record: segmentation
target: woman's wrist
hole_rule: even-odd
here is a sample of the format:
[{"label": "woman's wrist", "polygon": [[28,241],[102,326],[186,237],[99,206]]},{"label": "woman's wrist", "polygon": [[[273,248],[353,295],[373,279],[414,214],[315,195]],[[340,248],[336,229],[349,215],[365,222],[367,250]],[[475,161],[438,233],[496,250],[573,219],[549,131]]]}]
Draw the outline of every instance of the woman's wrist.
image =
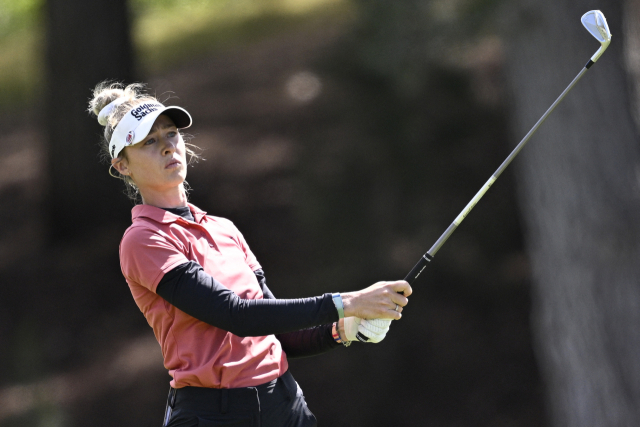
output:
[{"label": "woman's wrist", "polygon": [[341,293],[342,302],[343,306],[344,317],[350,317],[355,315],[354,310],[354,305],[353,300],[355,296],[355,292],[349,292],[345,293]]},{"label": "woman's wrist", "polygon": [[352,343],[346,339],[346,334],[344,328],[344,319],[340,319],[340,320],[332,324],[332,330],[331,330],[333,338],[337,343],[342,344],[347,347]]},{"label": "woman's wrist", "polygon": [[346,337],[346,333],[344,327],[344,318],[336,322],[337,333],[339,334],[340,340],[344,343],[348,342],[349,341]]},{"label": "woman's wrist", "polygon": [[332,300],[336,309],[339,319],[345,318],[344,317],[344,309],[342,295],[339,293],[333,293],[332,296]]}]

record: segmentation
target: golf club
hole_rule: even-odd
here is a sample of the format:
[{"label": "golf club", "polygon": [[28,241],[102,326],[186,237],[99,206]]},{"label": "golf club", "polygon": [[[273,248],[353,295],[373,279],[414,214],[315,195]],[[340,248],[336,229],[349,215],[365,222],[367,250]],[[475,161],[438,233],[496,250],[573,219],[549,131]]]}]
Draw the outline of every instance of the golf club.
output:
[{"label": "golf club", "polygon": [[[522,149],[531,137],[545,120],[590,67],[597,61],[610,44],[611,34],[605,18],[602,12],[598,10],[593,10],[584,14],[581,19],[583,26],[601,43],[601,47],[590,59],[580,72],[567,87],[520,142],[496,171],[478,192],[435,243],[422,257],[404,279],[411,285],[455,230],[506,168]],[[358,332],[357,339],[367,342],[368,338]]]}]

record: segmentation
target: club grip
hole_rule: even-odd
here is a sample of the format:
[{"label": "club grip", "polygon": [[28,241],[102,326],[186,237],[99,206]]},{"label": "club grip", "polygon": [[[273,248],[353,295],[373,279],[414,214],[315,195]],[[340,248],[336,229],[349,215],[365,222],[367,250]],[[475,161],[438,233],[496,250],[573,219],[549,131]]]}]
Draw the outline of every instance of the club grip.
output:
[{"label": "club grip", "polygon": [[[404,280],[410,284],[412,284],[415,280],[421,273],[429,262],[430,262],[433,257],[427,253],[423,256],[408,274]],[[357,339],[362,342],[368,342],[369,338],[359,332],[355,335]],[[399,294],[403,294],[403,292],[398,292]]]},{"label": "club grip", "polygon": [[404,280],[410,284],[412,284],[415,280],[421,273],[429,262],[434,258],[427,253],[421,258],[407,275]]}]

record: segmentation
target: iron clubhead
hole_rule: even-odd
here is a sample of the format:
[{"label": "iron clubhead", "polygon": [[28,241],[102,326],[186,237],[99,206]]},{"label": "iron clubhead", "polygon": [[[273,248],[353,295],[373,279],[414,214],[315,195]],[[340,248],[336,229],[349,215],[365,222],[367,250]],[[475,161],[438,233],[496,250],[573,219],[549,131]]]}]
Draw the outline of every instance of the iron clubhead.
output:
[{"label": "iron clubhead", "polygon": [[593,10],[586,13],[582,16],[581,21],[585,28],[601,43],[607,42],[611,40],[611,34],[608,25],[604,16],[602,12],[598,10]]},{"label": "iron clubhead", "polygon": [[601,47],[591,59],[591,61],[596,62],[597,60],[607,48],[611,40],[611,34],[606,19],[601,11],[597,10],[593,10],[584,14],[581,19],[583,26],[601,43]]}]

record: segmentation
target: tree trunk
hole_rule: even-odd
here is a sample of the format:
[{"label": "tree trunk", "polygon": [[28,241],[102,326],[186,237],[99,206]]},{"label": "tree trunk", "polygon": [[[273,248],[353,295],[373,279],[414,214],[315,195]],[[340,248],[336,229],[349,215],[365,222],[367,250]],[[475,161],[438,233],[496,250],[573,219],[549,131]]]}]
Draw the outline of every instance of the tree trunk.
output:
[{"label": "tree trunk", "polygon": [[519,181],[519,196],[533,272],[533,325],[538,361],[546,383],[550,424],[559,427],[640,426],[640,221],[640,142],[631,112],[630,73],[624,68],[623,7],[618,1],[528,0],[521,2],[509,34],[510,48],[507,53],[507,69],[513,96],[516,139],[522,138],[599,47],[599,43],[580,25],[580,16],[589,10],[599,8],[606,16],[613,35],[610,47],[542,126],[519,157],[516,165]]},{"label": "tree trunk", "polygon": [[46,4],[46,68],[47,75],[45,105],[45,123],[48,139],[48,199],[45,204],[48,213],[50,237],[53,241],[77,236],[113,220],[115,213],[128,211],[122,208],[128,202],[122,194],[122,185],[116,180],[108,176],[108,166],[100,163],[97,156],[99,152],[97,144],[103,128],[86,111],[92,88],[99,82],[106,79],[131,81],[133,64],[126,0],[48,0]]}]

